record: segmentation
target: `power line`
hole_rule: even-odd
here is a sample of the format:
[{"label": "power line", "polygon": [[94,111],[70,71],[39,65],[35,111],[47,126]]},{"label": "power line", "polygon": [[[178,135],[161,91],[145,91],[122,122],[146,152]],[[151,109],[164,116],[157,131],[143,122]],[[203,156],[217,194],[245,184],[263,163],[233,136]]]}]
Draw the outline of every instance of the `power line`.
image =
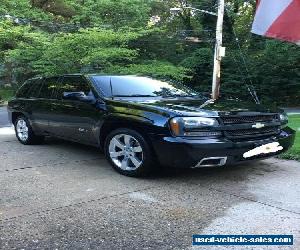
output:
[{"label": "power line", "polygon": [[[240,44],[239,39],[237,36],[237,34],[234,26],[229,15],[228,15],[228,19],[231,25],[235,40],[236,43],[239,50],[240,55],[242,59],[243,64],[245,68],[251,86],[247,85],[246,85],[250,93],[253,97],[256,103],[259,104],[260,104],[260,101],[255,90],[254,85],[251,78],[250,71],[247,64],[245,55],[242,49]],[[227,6],[225,6],[225,11],[229,14],[228,11],[229,13]],[[238,67],[238,68],[241,72],[239,64]]]}]

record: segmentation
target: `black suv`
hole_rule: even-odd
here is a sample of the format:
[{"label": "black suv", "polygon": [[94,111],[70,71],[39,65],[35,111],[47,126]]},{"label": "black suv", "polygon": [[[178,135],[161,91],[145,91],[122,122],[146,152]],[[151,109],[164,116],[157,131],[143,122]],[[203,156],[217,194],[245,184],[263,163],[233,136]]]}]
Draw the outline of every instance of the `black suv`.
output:
[{"label": "black suv", "polygon": [[279,110],[270,110],[254,103],[247,103],[237,100],[229,100],[221,99],[215,102],[182,85],[162,81],[147,77],[129,76],[87,75],[67,75],[56,77],[31,79],[24,83],[17,93],[15,98],[8,103],[9,116],[15,128],[17,138],[23,145],[41,143],[45,136],[52,136],[99,147],[103,149],[108,160],[117,171],[128,176],[138,176],[146,174],[157,165],[185,168],[220,166],[273,156],[286,150],[294,144],[295,132],[287,126],[288,120],[286,115]]}]

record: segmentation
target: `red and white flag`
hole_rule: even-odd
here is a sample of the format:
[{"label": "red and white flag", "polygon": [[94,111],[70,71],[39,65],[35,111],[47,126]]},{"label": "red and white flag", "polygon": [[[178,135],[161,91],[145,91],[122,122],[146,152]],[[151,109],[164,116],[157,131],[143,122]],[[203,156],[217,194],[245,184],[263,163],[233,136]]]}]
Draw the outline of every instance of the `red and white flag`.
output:
[{"label": "red and white flag", "polygon": [[252,33],[282,40],[291,42],[296,43],[300,46],[300,0],[257,0],[257,8],[255,18],[252,29]]}]

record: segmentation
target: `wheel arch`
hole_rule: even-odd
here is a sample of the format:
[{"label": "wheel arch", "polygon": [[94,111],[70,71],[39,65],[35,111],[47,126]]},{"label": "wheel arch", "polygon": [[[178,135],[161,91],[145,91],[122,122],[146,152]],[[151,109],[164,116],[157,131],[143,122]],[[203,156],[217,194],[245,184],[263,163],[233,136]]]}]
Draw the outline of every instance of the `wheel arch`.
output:
[{"label": "wheel arch", "polygon": [[11,115],[11,118],[12,124],[15,124],[17,118],[21,116],[27,117],[26,116],[23,112],[15,111],[13,111]]},{"label": "wheel arch", "polygon": [[149,136],[149,134],[155,131],[163,130],[164,129],[153,124],[151,120],[143,117],[135,116],[122,115],[118,115],[118,116],[109,117],[109,119],[106,119],[103,123],[100,129],[99,142],[99,146],[103,149],[106,137],[113,131],[117,129],[124,128],[133,130],[141,134],[145,139],[148,143],[151,149],[153,149],[153,146]]},{"label": "wheel arch", "polygon": [[151,142],[148,137],[148,135],[145,130],[139,123],[135,122],[121,121],[117,122],[107,121],[109,122],[105,122],[102,126],[100,132],[99,144],[102,149],[104,146],[105,141],[108,135],[113,131],[117,129],[123,128],[130,129],[136,131],[145,137],[145,138],[150,145],[151,143]]}]

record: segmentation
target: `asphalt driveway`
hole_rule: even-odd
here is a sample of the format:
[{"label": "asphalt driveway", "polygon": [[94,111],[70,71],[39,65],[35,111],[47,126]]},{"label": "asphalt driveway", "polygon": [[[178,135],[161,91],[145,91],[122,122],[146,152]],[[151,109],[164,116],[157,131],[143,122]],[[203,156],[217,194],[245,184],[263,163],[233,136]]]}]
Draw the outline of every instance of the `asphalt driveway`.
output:
[{"label": "asphalt driveway", "polygon": [[10,124],[8,120],[7,107],[5,106],[0,106],[0,127],[9,126],[10,126]]},{"label": "asphalt driveway", "polygon": [[[122,176],[113,171],[102,155],[97,149],[52,139],[39,146],[24,146],[17,142],[10,127],[0,128],[0,249],[197,249],[191,246],[192,234],[293,234],[295,238],[295,246],[281,249],[300,249],[300,163],[291,161],[282,161],[275,159],[234,167],[180,171],[164,171],[150,178],[136,179]],[[241,249],[264,249],[251,247]],[[213,249],[205,247],[200,249]]]}]

